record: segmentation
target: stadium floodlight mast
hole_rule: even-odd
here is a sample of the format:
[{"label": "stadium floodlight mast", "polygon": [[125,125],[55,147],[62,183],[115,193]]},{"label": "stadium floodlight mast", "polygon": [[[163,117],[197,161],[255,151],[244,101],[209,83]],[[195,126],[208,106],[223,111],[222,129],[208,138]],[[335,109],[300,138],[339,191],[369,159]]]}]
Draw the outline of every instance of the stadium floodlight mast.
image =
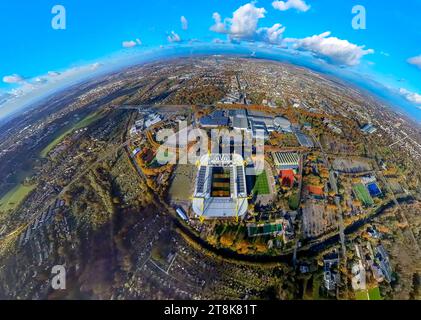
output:
[{"label": "stadium floodlight mast", "polygon": [[[156,137],[157,141],[162,143],[157,152],[156,158],[159,164],[163,165],[170,164],[187,164],[196,165],[199,160],[208,153],[217,154],[231,154],[231,142],[234,142],[234,153],[239,155],[243,154],[244,158],[253,163],[253,169],[247,168],[247,175],[253,174],[258,175],[264,172],[265,140],[266,138],[263,130],[257,130],[253,138],[250,134],[243,134],[235,130],[221,129],[212,129],[211,134],[210,149],[209,146],[209,138],[207,132],[203,129],[188,126],[186,121],[180,121],[178,125],[178,132],[171,129],[162,129],[158,131]],[[255,149],[255,154],[252,158],[252,149]]]}]

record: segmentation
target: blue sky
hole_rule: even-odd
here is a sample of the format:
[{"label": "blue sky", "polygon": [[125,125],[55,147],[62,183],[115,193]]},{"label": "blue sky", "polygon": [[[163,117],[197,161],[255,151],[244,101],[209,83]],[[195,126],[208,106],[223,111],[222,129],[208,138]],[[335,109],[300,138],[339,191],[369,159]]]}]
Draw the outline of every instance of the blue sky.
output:
[{"label": "blue sky", "polygon": [[[54,88],[72,77],[76,79],[95,71],[113,60],[123,61],[127,56],[140,56],[146,51],[158,52],[162,46],[181,46],[186,49],[193,39],[212,46],[217,38],[225,42],[243,43],[248,47],[279,47],[305,55],[312,55],[316,63],[321,63],[331,68],[337,68],[339,74],[347,72],[375,80],[411,103],[414,114],[421,105],[421,23],[421,0],[409,0],[400,5],[393,1],[363,0],[301,0],[269,1],[263,0],[252,2],[233,0],[121,0],[117,1],[83,0],[41,0],[35,1],[5,0],[0,2],[0,31],[3,44],[0,53],[0,107],[3,102],[23,103],[18,98],[27,95],[33,97],[43,90]],[[55,30],[51,27],[52,7],[59,4],[66,8],[66,30]],[[352,26],[352,7],[357,4],[366,7],[366,30],[356,30]],[[215,16],[220,25],[215,25]],[[182,26],[182,15],[186,26]]]}]

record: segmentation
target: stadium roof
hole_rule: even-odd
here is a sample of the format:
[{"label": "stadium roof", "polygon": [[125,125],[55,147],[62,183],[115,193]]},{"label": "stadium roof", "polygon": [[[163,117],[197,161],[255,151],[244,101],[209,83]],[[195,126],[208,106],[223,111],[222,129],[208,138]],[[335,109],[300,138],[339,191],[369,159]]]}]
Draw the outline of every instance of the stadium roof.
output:
[{"label": "stadium roof", "polygon": [[[211,154],[206,155],[201,158],[196,180],[196,186],[192,204],[193,210],[197,216],[203,216],[207,218],[220,218],[239,217],[244,215],[247,211],[248,207],[248,203],[244,164],[243,158],[239,155],[235,154]],[[229,168],[230,192],[230,197],[212,197],[211,194],[213,177],[212,173],[215,167],[222,167]]]}]

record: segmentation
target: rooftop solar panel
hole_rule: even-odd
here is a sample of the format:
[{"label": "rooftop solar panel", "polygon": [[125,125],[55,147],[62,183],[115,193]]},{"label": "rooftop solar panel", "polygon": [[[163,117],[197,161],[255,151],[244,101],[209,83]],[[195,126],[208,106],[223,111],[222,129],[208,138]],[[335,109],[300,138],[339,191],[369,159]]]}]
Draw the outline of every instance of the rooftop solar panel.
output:
[{"label": "rooftop solar panel", "polygon": [[203,167],[200,167],[198,176],[197,187],[197,193],[203,193],[204,191],[205,184],[206,178],[206,167],[202,166]]}]

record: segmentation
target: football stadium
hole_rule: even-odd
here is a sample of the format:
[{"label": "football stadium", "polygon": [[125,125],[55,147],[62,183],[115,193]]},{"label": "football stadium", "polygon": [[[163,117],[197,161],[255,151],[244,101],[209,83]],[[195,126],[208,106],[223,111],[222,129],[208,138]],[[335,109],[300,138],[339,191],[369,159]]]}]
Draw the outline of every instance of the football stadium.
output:
[{"label": "football stadium", "polygon": [[237,154],[210,154],[202,157],[198,164],[198,171],[196,181],[195,191],[192,204],[194,213],[198,217],[209,219],[226,218],[236,218],[241,217],[247,212],[248,204],[244,164],[243,158]]}]

